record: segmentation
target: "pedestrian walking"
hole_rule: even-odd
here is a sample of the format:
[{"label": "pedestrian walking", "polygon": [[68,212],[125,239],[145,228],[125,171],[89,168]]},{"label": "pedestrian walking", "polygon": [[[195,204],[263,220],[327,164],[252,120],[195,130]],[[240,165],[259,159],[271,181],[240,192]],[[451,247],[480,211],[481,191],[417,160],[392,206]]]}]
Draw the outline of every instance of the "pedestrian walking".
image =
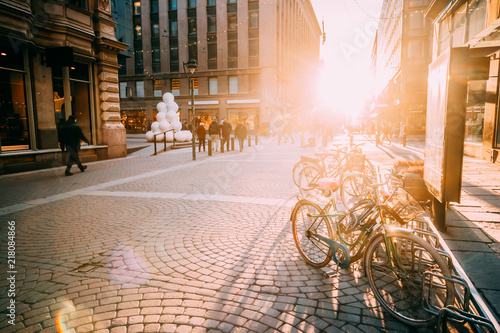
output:
[{"label": "pedestrian walking", "polygon": [[235,129],[235,136],[237,137],[239,144],[240,152],[242,152],[244,147],[244,140],[246,139],[247,135],[247,129],[245,124],[244,123],[242,119]]},{"label": "pedestrian walking", "polygon": [[81,145],[79,141],[83,141],[89,144],[90,142],[84,135],[80,127],[76,122],[77,121],[76,116],[70,115],[62,132],[62,138],[64,147],[68,151],[69,155],[67,166],[65,173],[66,176],[70,176],[74,174],[70,172],[73,163],[76,163],[81,172],[84,172],[87,167],[81,163],[78,153]]},{"label": "pedestrian walking", "polygon": [[229,151],[230,145],[229,141],[232,128],[231,124],[228,122],[226,118],[225,118],[222,125],[222,134],[223,142],[221,143],[222,147],[225,143],[226,145],[226,151]]},{"label": "pedestrian walking", "polygon": [[213,118],[212,122],[211,122],[208,130],[209,132],[214,149],[214,151],[217,151],[219,148],[219,139],[221,134],[220,133],[220,126],[218,123],[216,118]]},{"label": "pedestrian walking", "polygon": [[381,142],[382,144],[385,138],[386,139],[389,141],[389,144],[392,144],[391,135],[391,127],[388,122],[386,122],[382,125],[382,129]]},{"label": "pedestrian walking", "polygon": [[288,142],[287,141],[289,137],[290,138],[292,142],[292,144],[294,144],[294,140],[292,134],[292,127],[290,122],[287,122],[284,127],[283,129],[283,133],[284,143]]},{"label": "pedestrian walking", "polygon": [[203,145],[203,150],[206,151],[205,148],[206,134],[206,130],[203,122],[200,122],[197,129],[197,134],[199,145],[199,152],[201,152],[201,148]]},{"label": "pedestrian walking", "polygon": [[402,138],[403,138],[403,137],[405,133],[405,122],[400,122],[400,128],[399,137]]}]

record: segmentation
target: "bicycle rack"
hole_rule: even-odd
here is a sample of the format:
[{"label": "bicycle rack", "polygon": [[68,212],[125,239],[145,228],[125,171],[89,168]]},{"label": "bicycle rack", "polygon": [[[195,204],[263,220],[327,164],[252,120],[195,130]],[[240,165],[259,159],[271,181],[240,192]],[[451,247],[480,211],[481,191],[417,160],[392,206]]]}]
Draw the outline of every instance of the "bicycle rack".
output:
[{"label": "bicycle rack", "polygon": [[451,320],[464,326],[468,324],[474,332],[480,333],[481,332],[489,332],[493,333],[496,332],[494,325],[491,320],[484,317],[472,314],[469,312],[463,311],[459,309],[454,306],[448,306],[440,310],[438,316],[438,321],[436,329],[437,333],[445,332],[448,324],[448,320]]},{"label": "bicycle rack", "polygon": [[[500,326],[480,295],[440,235],[437,230],[428,217],[419,221],[421,229],[413,232],[417,233],[431,237],[436,237],[437,241],[433,245],[436,249],[447,261],[451,271],[452,277],[445,277],[434,272],[424,272],[423,287],[424,289],[427,282],[427,295],[423,294],[423,308],[432,313],[438,316],[437,332],[446,332],[447,324],[450,322],[461,325],[469,325],[474,332],[483,333],[491,333],[500,332]],[[433,281],[432,276],[452,282],[455,286],[456,298],[455,305],[450,305],[444,308],[440,308],[430,302],[430,293],[433,287]]]}]

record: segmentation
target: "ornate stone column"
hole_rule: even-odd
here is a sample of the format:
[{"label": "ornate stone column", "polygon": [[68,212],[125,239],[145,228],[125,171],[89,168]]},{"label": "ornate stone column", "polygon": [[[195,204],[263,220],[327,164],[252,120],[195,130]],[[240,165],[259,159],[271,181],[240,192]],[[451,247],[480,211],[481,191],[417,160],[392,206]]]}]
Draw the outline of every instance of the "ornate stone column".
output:
[{"label": "ornate stone column", "polygon": [[95,43],[95,52],[97,57],[96,70],[96,97],[97,113],[98,144],[108,145],[108,158],[122,157],[127,155],[126,144],[126,130],[121,122],[120,109],[119,90],[118,71],[119,67],[116,55],[127,48],[127,44],[122,43],[117,41],[114,35],[114,27],[115,23],[111,16],[109,0],[98,0],[94,15]]}]

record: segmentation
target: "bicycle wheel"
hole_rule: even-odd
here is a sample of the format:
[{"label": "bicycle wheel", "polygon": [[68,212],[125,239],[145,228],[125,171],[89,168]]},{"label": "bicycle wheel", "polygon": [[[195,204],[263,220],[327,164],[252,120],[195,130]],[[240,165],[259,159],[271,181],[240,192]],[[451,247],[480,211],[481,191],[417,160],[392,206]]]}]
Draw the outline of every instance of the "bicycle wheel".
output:
[{"label": "bicycle wheel", "polygon": [[[446,307],[454,302],[454,286],[452,282],[442,277],[451,277],[450,271],[443,257],[428,243],[417,236],[401,231],[387,232],[387,244],[382,234],[375,236],[369,244],[364,259],[365,267],[370,286],[376,298],[386,310],[403,323],[413,326],[429,326],[435,323],[438,316],[424,309],[422,301],[427,294],[423,284],[424,273],[431,272],[441,277],[433,277],[433,288],[429,295],[429,301],[438,308]],[[424,279],[428,282],[429,276]]]},{"label": "bicycle wheel", "polygon": [[333,153],[327,154],[324,159],[324,163],[326,170],[327,175],[328,177],[337,178],[339,175],[341,169],[342,161],[342,157],[339,152],[335,152]]},{"label": "bicycle wheel", "polygon": [[300,173],[303,169],[305,167],[310,164],[302,160],[301,160],[295,164],[293,168],[292,175],[293,173],[293,180],[296,186],[299,187],[299,177]]},{"label": "bicycle wheel", "polygon": [[322,191],[318,185],[318,181],[322,176],[321,172],[317,167],[312,165],[308,165],[302,169],[299,175],[299,190],[303,196],[312,195],[321,195]]},{"label": "bicycle wheel", "polygon": [[369,223],[369,219],[372,214],[372,209],[375,204],[370,200],[365,199],[353,206],[338,223],[337,226],[336,233],[338,240],[348,248],[350,255],[350,263],[354,262],[362,258],[364,248],[371,233],[369,230],[364,228],[365,224]]},{"label": "bicycle wheel", "polygon": [[332,251],[327,245],[311,237],[311,235],[318,233],[331,238],[334,236],[328,219],[324,217],[314,217],[314,215],[322,214],[322,210],[320,206],[307,200],[301,200],[295,205],[291,216],[293,236],[298,250],[301,255],[307,263],[315,267],[323,267],[327,265],[332,258]]},{"label": "bicycle wheel", "polygon": [[346,211],[350,210],[355,204],[361,200],[366,197],[369,192],[369,188],[367,186],[369,181],[364,175],[360,174],[352,174],[344,177],[341,183],[340,190],[340,194],[342,202]]}]

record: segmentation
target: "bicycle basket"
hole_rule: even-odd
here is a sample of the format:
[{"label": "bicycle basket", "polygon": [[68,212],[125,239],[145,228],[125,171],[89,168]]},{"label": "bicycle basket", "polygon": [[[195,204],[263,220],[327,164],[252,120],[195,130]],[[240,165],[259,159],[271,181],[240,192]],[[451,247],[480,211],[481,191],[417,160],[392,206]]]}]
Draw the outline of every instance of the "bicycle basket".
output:
[{"label": "bicycle basket", "polygon": [[412,195],[402,188],[396,188],[393,195],[392,195],[385,201],[385,205],[389,207],[392,211],[400,217],[403,223],[407,223],[424,213],[425,211],[420,204]]}]

